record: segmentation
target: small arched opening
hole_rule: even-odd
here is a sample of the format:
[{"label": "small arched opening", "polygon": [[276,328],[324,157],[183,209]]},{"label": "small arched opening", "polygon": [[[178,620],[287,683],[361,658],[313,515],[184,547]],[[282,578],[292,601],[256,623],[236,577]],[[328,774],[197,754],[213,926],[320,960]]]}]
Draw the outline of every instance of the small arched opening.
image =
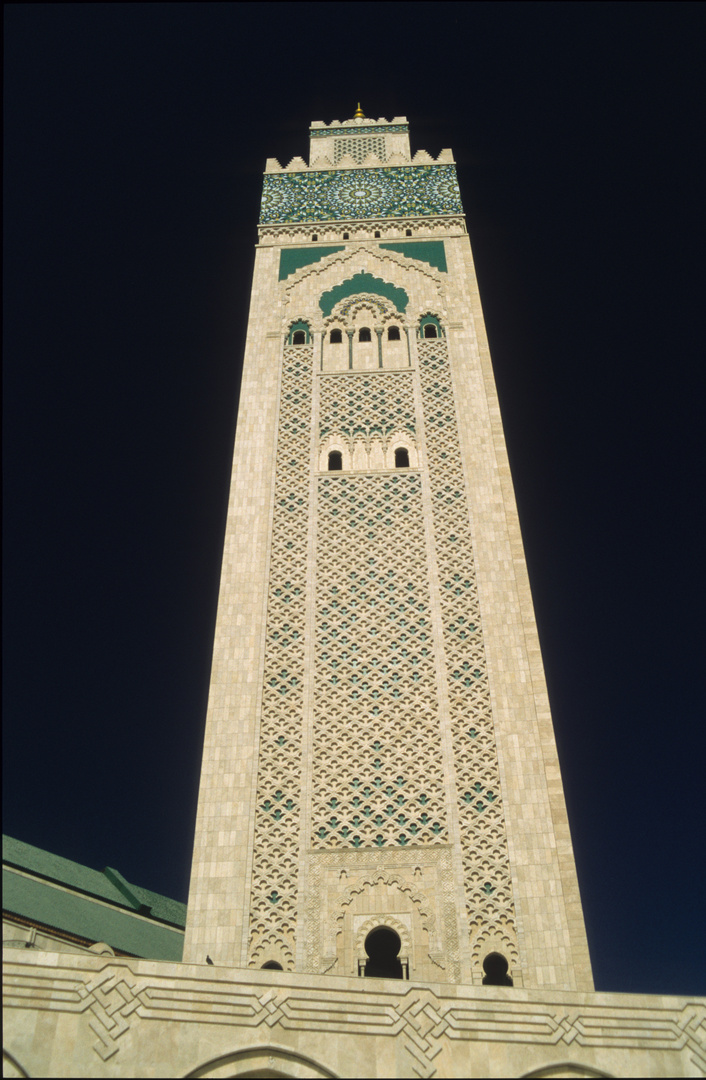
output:
[{"label": "small arched opening", "polygon": [[330,451],[328,455],[328,467],[329,471],[338,471],[342,470],[342,451]]},{"label": "small arched opening", "polygon": [[270,960],[260,966],[262,970],[273,970],[282,971],[284,970],[282,966],[278,961]]},{"label": "small arched opening", "polygon": [[426,339],[436,339],[444,336],[440,320],[434,314],[428,313],[421,318],[418,331],[421,338]]},{"label": "small arched opening", "polygon": [[330,333],[330,340],[329,338],[331,344],[342,344],[342,331],[339,329],[333,329]]},{"label": "small arched opening", "polygon": [[370,932],[367,936],[364,944],[368,959],[365,965],[365,977],[391,978],[403,979],[404,975],[402,964],[399,958],[401,940],[397,933],[389,927],[380,926]]},{"label": "small arched opening", "polygon": [[400,330],[398,326],[390,325],[388,329],[387,337],[389,341],[397,341],[401,340],[400,335]]},{"label": "small arched opening", "polygon": [[361,327],[359,331],[358,340],[360,342],[369,342],[372,340],[371,336],[371,332],[370,328],[366,327]]},{"label": "small arched opening", "polygon": [[407,449],[403,447],[395,448],[394,454],[395,458],[395,468],[409,468],[410,464],[409,457],[409,453]]},{"label": "small arched opening", "polygon": [[290,327],[287,339],[288,345],[308,345],[311,341],[309,324],[303,320],[296,320]]},{"label": "small arched opening", "polygon": [[507,959],[501,954],[497,952],[493,952],[484,958],[483,964],[484,976],[482,981],[483,985],[502,986],[513,986],[513,981],[509,973],[509,967]]}]

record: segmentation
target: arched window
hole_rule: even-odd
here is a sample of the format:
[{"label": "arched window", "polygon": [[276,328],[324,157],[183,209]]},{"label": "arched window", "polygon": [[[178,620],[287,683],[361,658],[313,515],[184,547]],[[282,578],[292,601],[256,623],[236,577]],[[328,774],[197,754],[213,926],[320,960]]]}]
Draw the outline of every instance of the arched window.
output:
[{"label": "arched window", "polygon": [[408,449],[399,447],[395,449],[395,468],[409,468],[410,463]]},{"label": "arched window", "polygon": [[342,237],[344,240],[348,240],[350,238],[348,232],[344,232]]},{"label": "arched window", "polygon": [[328,467],[329,471],[338,471],[342,470],[342,453],[339,451],[330,451],[328,457]]},{"label": "arched window", "polygon": [[412,234],[412,230],[410,229],[406,229],[405,235],[407,236],[411,236]]},{"label": "arched window", "polygon": [[288,345],[309,345],[311,340],[309,324],[303,320],[298,320],[290,325],[287,341]]},{"label": "arched window", "polygon": [[311,238],[312,242],[314,242],[318,241],[318,234],[313,234]]},{"label": "arched window", "polygon": [[400,341],[400,330],[398,326],[391,325],[388,329],[387,339],[391,341]]},{"label": "arched window", "polygon": [[339,329],[333,329],[330,333],[330,344],[338,344],[342,343],[342,331]]},{"label": "arched window", "polygon": [[402,965],[398,957],[401,946],[400,938],[394,930],[384,926],[379,926],[368,934],[365,941],[365,949],[369,959],[365,965],[365,977],[373,977],[403,979]]},{"label": "arched window", "polygon": [[275,970],[282,971],[283,969],[282,965],[276,961],[268,961],[261,966],[261,970]]},{"label": "arched window", "polygon": [[380,238],[381,234],[379,230],[378,232],[377,229],[374,233],[374,238]]},{"label": "arched window", "polygon": [[359,342],[371,342],[371,330],[366,327],[360,328],[358,338]]},{"label": "arched window", "polygon": [[505,957],[501,953],[493,952],[488,955],[483,962],[483,967],[485,974],[482,981],[483,985],[502,986],[513,986],[513,981],[508,972],[508,963]]},{"label": "arched window", "polygon": [[422,316],[419,326],[419,337],[429,339],[441,338],[444,334],[438,317],[430,313],[428,313]]}]

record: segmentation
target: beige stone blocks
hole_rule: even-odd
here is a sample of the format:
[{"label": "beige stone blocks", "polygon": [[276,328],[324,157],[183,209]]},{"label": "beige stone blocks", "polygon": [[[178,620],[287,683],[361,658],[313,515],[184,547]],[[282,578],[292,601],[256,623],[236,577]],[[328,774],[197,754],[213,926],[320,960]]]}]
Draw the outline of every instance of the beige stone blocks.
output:
[{"label": "beige stone blocks", "polygon": [[526,1076],[697,1076],[706,1074],[706,1001],[697,999],[491,987],[454,986],[434,981],[419,982],[300,974],[31,951],[7,950],[4,957],[4,1075],[65,1077],[229,1077],[272,1073],[295,1077]]},{"label": "beige stone blocks", "polygon": [[[491,719],[509,874],[507,919],[514,922],[517,957],[513,977],[524,986],[553,986],[568,989],[590,989],[590,966],[523,550],[469,243],[456,221],[423,223],[415,238],[444,236],[448,274],[425,262],[380,248],[367,234],[352,231],[342,250],[301,268],[280,283],[278,276],[280,243],[292,241],[270,228],[266,246],[257,249],[217,625],[187,934],[186,959],[201,960],[205,951],[220,963],[245,964],[253,914],[253,853],[264,850],[254,822],[262,807],[297,803],[300,888],[297,909],[297,970],[353,972],[359,959],[352,917],[365,921],[384,914],[379,896],[387,896],[390,917],[411,919],[411,968],[419,978],[482,979],[482,956],[502,946],[500,930],[487,930],[467,890],[500,888],[501,847],[486,865],[463,828],[471,828],[470,801],[481,794],[458,773],[463,699],[454,694],[464,677],[472,693],[474,663],[487,681],[486,697],[477,701]],[[430,495],[425,496],[426,539],[417,555],[426,565],[437,674],[438,723],[445,743],[446,800],[452,830],[447,885],[449,929],[435,945],[436,954],[425,939],[412,906],[384,893],[385,883],[363,889],[362,899],[345,903],[339,881],[317,864],[311,842],[312,804],[317,769],[308,730],[319,693],[315,676],[317,545],[321,525],[315,477],[328,473],[328,453],[341,452],[343,475],[362,478],[394,469],[394,449],[406,448]],[[305,460],[300,463],[311,478],[302,508],[309,536],[303,633],[301,777],[286,789],[263,779],[261,730],[272,696],[264,680],[268,619],[272,617],[272,530],[278,497],[277,447],[283,447],[283,340],[294,320],[306,320],[313,336],[307,380],[313,408],[300,419],[310,427]],[[431,438],[442,452],[443,430],[432,423],[435,375],[425,376],[416,327],[421,315],[433,312],[443,325],[453,414],[447,428],[457,443],[474,593],[483,642],[469,652],[448,653],[453,608],[443,606],[454,559],[447,549],[454,528],[438,515],[438,486],[446,483],[441,457],[435,467]],[[320,440],[322,380],[335,378],[344,397],[364,372],[370,379],[412,378],[415,384],[415,430],[349,439],[331,428]],[[359,298],[325,319],[318,300],[341,283],[362,272],[383,283],[382,294]],[[351,880],[363,854],[335,855]],[[409,299],[398,311],[383,294],[391,285]],[[385,328],[395,323],[400,339],[388,341]],[[331,328],[343,332],[340,345],[330,341]],[[433,964],[452,961],[438,976]],[[370,341],[359,340],[361,328],[370,330]]]}]

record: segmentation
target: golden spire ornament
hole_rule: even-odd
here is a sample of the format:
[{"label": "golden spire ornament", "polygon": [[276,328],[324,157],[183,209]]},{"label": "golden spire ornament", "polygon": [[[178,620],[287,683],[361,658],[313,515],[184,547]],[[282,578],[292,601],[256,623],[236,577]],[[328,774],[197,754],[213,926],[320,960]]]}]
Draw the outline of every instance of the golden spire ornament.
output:
[{"label": "golden spire ornament", "polygon": [[362,110],[359,102],[357,108],[354,114],[354,118],[365,118],[365,115]]}]

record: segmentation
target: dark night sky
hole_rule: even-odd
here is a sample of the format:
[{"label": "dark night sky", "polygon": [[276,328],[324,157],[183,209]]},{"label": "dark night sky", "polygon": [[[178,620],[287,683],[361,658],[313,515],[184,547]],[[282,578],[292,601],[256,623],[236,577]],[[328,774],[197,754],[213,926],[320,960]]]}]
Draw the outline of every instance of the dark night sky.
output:
[{"label": "dark night sky", "polygon": [[5,10],[5,230],[4,533],[5,667],[4,832],[92,867],[114,866],[137,884],[186,901],[231,455],[264,161],[308,154],[307,124],[350,117],[359,98],[370,117],[409,116],[413,150],[454,148],[480,282],[539,625],[598,989],[692,994],[706,992],[704,825],[704,366],[702,205],[706,181],[703,132],[704,7],[695,3],[194,4],[9,5]]}]

